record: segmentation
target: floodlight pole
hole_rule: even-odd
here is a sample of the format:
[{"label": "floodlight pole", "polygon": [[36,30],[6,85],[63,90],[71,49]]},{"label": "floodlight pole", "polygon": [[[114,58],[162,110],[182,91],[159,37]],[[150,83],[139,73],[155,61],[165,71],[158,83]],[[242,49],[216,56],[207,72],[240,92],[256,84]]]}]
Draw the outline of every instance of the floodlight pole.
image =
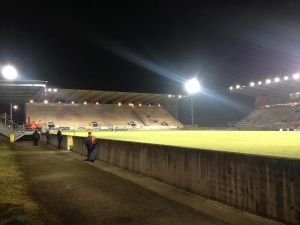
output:
[{"label": "floodlight pole", "polygon": [[194,122],[193,111],[193,96],[191,93],[190,97],[191,95],[191,122],[192,126],[194,126]]},{"label": "floodlight pole", "polygon": [[200,89],[200,85],[196,78],[194,78],[186,82],[185,87],[191,98],[191,125],[194,126],[193,105],[193,94],[199,91]]},{"label": "floodlight pole", "polygon": [[13,120],[12,115],[12,107],[13,109],[12,105],[12,101],[10,104],[10,114],[11,126],[12,129]]}]

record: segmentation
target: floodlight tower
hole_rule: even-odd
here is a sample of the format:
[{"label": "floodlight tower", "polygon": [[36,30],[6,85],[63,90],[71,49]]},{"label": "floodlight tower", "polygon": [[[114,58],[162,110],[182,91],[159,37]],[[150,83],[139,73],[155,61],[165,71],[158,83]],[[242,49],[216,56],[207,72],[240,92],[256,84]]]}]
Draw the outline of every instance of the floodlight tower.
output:
[{"label": "floodlight tower", "polygon": [[[17,76],[17,70],[13,67],[14,66],[8,65],[2,68],[2,74],[6,79],[11,80],[15,79]],[[13,110],[12,101],[10,104],[10,119],[12,123],[12,108]],[[12,127],[12,124],[11,125]]]},{"label": "floodlight tower", "polygon": [[16,78],[17,76],[17,71],[13,66],[9,65],[6,66],[2,68],[2,73],[5,78],[9,80],[12,80]]},{"label": "floodlight tower", "polygon": [[193,110],[193,94],[194,94],[200,91],[200,84],[196,78],[196,77],[192,79],[190,79],[190,80],[186,82],[185,87],[187,91],[190,95],[191,99],[191,120],[192,126],[194,125]]}]

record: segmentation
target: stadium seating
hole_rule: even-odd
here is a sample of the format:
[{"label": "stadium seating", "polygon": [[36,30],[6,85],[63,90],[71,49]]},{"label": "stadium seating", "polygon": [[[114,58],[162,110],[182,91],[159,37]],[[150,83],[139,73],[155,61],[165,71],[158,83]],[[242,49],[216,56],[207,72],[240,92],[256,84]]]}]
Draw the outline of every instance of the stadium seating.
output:
[{"label": "stadium seating", "polygon": [[75,105],[67,104],[32,104],[26,104],[26,117],[30,118],[30,121],[37,121],[41,120],[43,124],[50,122],[54,123],[56,127],[75,127],[83,127],[87,128],[88,127],[92,128],[93,126],[92,122],[97,122],[99,126],[132,126],[129,124],[136,124],[134,127],[145,126],[166,126],[167,123],[170,126],[181,126],[180,122],[173,117],[163,106],[137,106],[127,105],[105,104],[73,104]]},{"label": "stadium seating", "polygon": [[296,126],[297,128],[300,124],[300,107],[288,107],[284,108],[275,108],[271,109],[255,110],[251,112],[251,113],[236,124],[236,127],[243,128],[250,128],[261,127],[277,129],[282,128],[287,128],[292,124]]}]

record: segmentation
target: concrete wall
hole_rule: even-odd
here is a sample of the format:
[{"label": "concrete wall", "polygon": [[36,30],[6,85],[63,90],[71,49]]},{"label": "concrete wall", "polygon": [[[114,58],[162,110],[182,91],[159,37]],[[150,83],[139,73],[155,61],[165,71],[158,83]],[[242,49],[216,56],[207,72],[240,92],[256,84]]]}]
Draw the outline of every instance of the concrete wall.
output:
[{"label": "concrete wall", "polygon": [[[240,209],[244,210],[288,224],[300,224],[300,160],[269,157],[213,151],[191,149],[178,147],[109,140],[99,139],[96,150],[98,159],[136,173],[141,173],[177,187],[181,188],[207,198],[215,200]],[[84,138],[78,137],[73,137],[73,151],[77,153],[87,155],[84,144]]]},{"label": "concrete wall", "polygon": [[[69,139],[73,137],[69,136],[63,135],[62,145],[62,149],[67,149],[69,150],[70,148]],[[57,135],[55,134],[51,134],[50,137],[50,144],[55,146],[58,147]],[[47,143],[46,142],[46,137],[44,133],[42,133],[41,136],[40,141]]]}]

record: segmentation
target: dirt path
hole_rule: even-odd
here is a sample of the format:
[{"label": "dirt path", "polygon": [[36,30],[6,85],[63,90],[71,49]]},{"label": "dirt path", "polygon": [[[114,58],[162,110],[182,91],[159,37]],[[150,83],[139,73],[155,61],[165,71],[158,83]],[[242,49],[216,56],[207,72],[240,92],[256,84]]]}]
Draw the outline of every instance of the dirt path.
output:
[{"label": "dirt path", "polygon": [[116,168],[97,161],[95,163],[82,161],[84,157],[67,150],[56,150],[53,145],[49,147],[40,142],[38,147],[32,146],[32,142],[14,142],[14,149],[17,153],[21,166],[31,183],[31,193],[35,201],[39,203],[42,209],[41,213],[45,224],[77,224],[110,225],[115,224],[150,225],[216,225],[239,224],[247,225],[270,224],[279,224],[274,222],[257,217],[251,214],[239,211],[205,199],[161,183],[157,181]]}]

